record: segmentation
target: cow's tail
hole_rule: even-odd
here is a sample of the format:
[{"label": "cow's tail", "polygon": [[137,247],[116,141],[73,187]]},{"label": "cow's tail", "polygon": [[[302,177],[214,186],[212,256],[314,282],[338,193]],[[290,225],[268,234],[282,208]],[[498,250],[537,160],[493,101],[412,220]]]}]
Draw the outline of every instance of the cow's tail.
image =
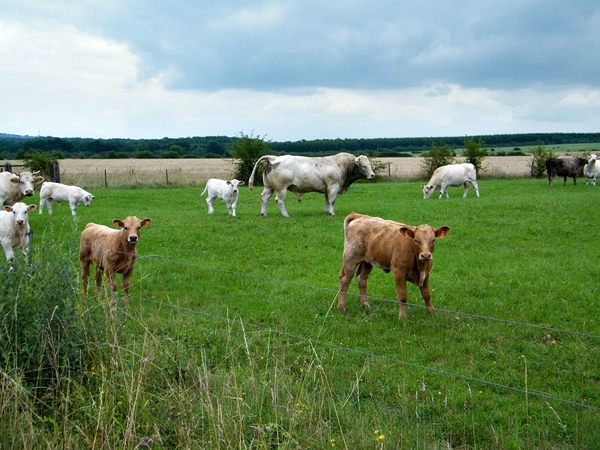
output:
[{"label": "cow's tail", "polygon": [[357,218],[362,216],[361,214],[353,212],[347,216],[346,217],[344,221],[343,227],[344,231],[344,235],[346,234],[346,230],[348,226],[351,222]]},{"label": "cow's tail", "polygon": [[270,160],[269,161],[269,162],[276,157],[271,155],[267,155],[260,157],[256,162],[254,166],[248,182],[248,187],[251,192],[253,190],[254,176],[256,170],[260,162],[264,159]]},{"label": "cow's tail", "polygon": [[200,195],[203,196],[206,192],[208,188],[208,183],[207,183],[203,191]]}]

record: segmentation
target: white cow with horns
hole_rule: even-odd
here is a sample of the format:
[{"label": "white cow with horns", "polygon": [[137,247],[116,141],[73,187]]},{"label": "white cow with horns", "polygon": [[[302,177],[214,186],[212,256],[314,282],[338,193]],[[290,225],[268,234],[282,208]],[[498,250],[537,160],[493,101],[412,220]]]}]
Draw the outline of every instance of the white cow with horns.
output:
[{"label": "white cow with horns", "polygon": [[254,167],[249,180],[248,187],[252,191],[254,180],[254,174],[261,161],[267,161],[267,165],[263,172],[264,189],[261,195],[262,200],[261,215],[267,217],[266,204],[274,192],[276,193],[275,201],[284,217],[290,217],[284,204],[288,189],[297,196],[298,201],[301,201],[302,195],[311,192],[319,192],[325,194],[325,212],[335,216],[334,205],[337,196],[345,193],[352,183],[360,179],[374,179],[375,175],[373,168],[368,158],[362,155],[357,157],[349,153],[339,153],[335,155],[324,157],[311,157],[291,155],[274,156],[269,155],[259,158]]},{"label": "white cow with horns", "polygon": [[427,185],[423,186],[423,193],[424,199],[429,199],[435,190],[440,190],[439,198],[442,198],[445,192],[447,198],[449,198],[447,187],[464,185],[464,191],[463,198],[467,197],[469,186],[472,185],[475,190],[477,198],[480,196],[478,186],[476,179],[476,170],[474,165],[470,163],[462,163],[442,166],[437,168],[433,173]]},{"label": "white cow with horns", "polygon": [[34,186],[43,182],[44,178],[40,176],[36,176],[39,172],[34,172],[24,171],[19,174],[15,174],[10,172],[0,172],[0,208],[4,205],[11,205],[17,202],[21,202],[26,197],[32,196],[34,192]]}]

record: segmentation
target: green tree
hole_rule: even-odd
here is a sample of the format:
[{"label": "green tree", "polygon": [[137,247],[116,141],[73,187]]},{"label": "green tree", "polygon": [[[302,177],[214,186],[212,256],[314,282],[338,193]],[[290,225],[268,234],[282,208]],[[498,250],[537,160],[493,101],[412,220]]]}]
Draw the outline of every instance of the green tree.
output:
[{"label": "green tree", "polygon": [[484,170],[483,165],[483,159],[490,154],[483,140],[475,141],[475,138],[466,138],[464,141],[465,150],[463,155],[466,159],[466,161],[474,165],[478,175],[480,171]]},{"label": "green tree", "polygon": [[[233,156],[236,160],[234,177],[239,180],[248,181],[256,161],[262,156],[267,154],[269,147],[268,142],[266,141],[258,135],[255,138],[252,134],[247,135],[240,131],[239,137],[233,144]],[[257,182],[256,185],[261,184]]]},{"label": "green tree", "polygon": [[537,147],[530,151],[531,156],[532,154],[532,159],[529,163],[530,170],[531,176],[537,178],[543,178],[546,170],[546,161],[550,158],[556,157],[552,151],[546,150],[542,142],[540,142]]},{"label": "green tree", "polygon": [[40,171],[42,175],[47,175],[50,164],[53,158],[51,154],[43,152],[39,150],[33,150],[26,153],[23,158],[23,162],[24,166],[34,172]]},{"label": "green tree", "polygon": [[453,164],[455,161],[455,152],[446,144],[438,145],[432,140],[430,150],[424,152],[423,155],[424,158],[422,164],[421,170],[424,177],[430,178],[436,168],[446,165]]}]

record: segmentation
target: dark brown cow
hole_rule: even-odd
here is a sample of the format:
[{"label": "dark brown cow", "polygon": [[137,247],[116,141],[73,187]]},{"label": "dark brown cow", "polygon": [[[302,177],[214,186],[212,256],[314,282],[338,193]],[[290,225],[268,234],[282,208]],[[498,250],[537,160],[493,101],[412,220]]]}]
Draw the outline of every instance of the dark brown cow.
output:
[{"label": "dark brown cow", "polygon": [[555,176],[564,176],[564,186],[566,186],[567,178],[569,177],[573,178],[574,184],[576,186],[576,177],[578,172],[581,172],[588,161],[582,158],[572,158],[568,159],[560,158],[549,158],[546,162],[546,170],[550,187],[553,187],[553,180]]},{"label": "dark brown cow", "polygon": [[353,213],[344,218],[344,233],[345,237],[342,268],[339,275],[340,282],[338,308],[341,313],[346,314],[346,296],[349,285],[356,272],[361,304],[364,309],[370,310],[367,294],[367,280],[374,266],[393,273],[399,302],[399,320],[406,320],[405,306],[408,296],[406,286],[407,280],[419,287],[429,313],[436,311],[430,300],[429,275],[433,265],[433,252],[436,238],[442,238],[450,231],[450,227],[444,226],[435,229],[428,225],[411,226],[389,220]]},{"label": "dark brown cow", "polygon": [[96,265],[96,294],[100,289],[104,270],[110,283],[111,295],[111,302],[110,307],[111,311],[116,311],[116,299],[117,283],[115,277],[116,272],[123,275],[122,283],[124,292],[124,300],[127,307],[129,303],[129,281],[132,274],[137,254],[136,244],[138,243],[141,228],[149,226],[152,220],[148,218],[141,220],[134,216],[129,216],[124,221],[117,219],[113,220],[114,226],[121,229],[112,229],[106,226],[88,222],[81,236],[79,257],[82,271],[83,294],[87,296],[87,286],[90,273],[90,264]]}]

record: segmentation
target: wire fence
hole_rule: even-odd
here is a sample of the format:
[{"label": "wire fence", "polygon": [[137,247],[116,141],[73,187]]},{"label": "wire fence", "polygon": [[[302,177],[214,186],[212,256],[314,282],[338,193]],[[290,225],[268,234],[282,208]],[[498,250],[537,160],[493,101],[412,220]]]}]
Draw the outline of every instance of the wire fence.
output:
[{"label": "wire fence", "polygon": [[[181,311],[221,321],[231,322],[239,322],[242,326],[249,327],[297,340],[328,347],[336,350],[360,355],[453,378],[469,382],[473,382],[503,390],[539,398],[589,410],[600,412],[599,407],[554,396],[546,393],[527,390],[494,382],[480,378],[468,376],[434,367],[422,365],[400,359],[374,353],[329,342],[313,337],[300,335],[246,321],[242,318],[234,319],[216,314],[162,302],[163,301],[132,295],[131,297]],[[337,296],[338,289],[326,288],[288,280],[247,273],[234,270],[222,269],[199,264],[173,260],[157,255],[147,255],[142,257],[138,256],[137,260],[150,259],[163,262],[172,266],[183,266],[240,277],[250,278],[280,285],[285,285],[326,292]],[[600,335],[550,327],[516,321],[446,309],[436,309],[439,313],[451,315],[457,317],[467,317],[477,320],[491,321],[517,327],[525,327],[550,333],[595,339],[600,339]],[[369,296],[370,301],[398,304],[397,300],[379,297]],[[423,308],[426,306],[407,302],[407,306]],[[349,296],[358,297],[360,294],[347,292]]]}]

